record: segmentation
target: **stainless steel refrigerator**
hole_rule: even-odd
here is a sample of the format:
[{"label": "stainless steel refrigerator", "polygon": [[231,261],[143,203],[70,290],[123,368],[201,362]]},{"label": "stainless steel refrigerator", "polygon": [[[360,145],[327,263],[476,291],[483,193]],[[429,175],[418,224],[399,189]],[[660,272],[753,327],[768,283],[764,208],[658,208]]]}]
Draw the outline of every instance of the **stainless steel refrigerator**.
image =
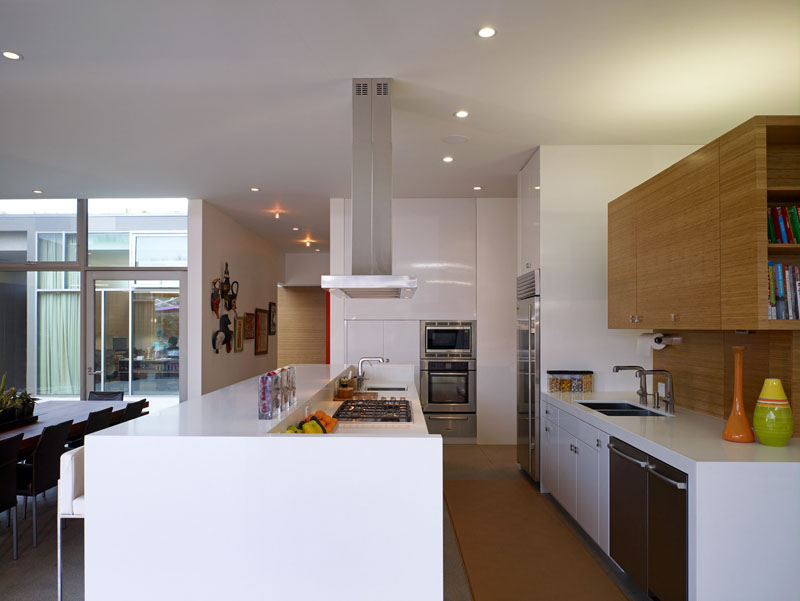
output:
[{"label": "stainless steel refrigerator", "polygon": [[534,481],[539,481],[539,419],[541,370],[540,361],[540,293],[539,270],[535,270],[518,277],[517,282],[517,459],[521,469],[528,473]]}]

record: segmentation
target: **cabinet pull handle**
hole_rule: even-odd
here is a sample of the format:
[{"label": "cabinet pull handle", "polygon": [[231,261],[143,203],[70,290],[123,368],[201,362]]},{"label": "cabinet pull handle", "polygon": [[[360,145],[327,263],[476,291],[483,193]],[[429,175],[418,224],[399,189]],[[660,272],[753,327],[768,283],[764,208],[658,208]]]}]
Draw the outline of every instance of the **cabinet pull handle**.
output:
[{"label": "cabinet pull handle", "polygon": [[601,443],[600,439],[596,439],[596,446],[597,448],[601,448]]},{"label": "cabinet pull handle", "polygon": [[573,451],[577,456],[579,453],[579,447],[577,447],[577,445],[573,447],[575,448],[574,449]]},{"label": "cabinet pull handle", "polygon": [[655,466],[651,464],[647,464],[647,471],[658,478],[680,490],[686,490],[686,483],[676,481],[665,476],[656,471]]},{"label": "cabinet pull handle", "polygon": [[549,432],[550,431],[549,427],[546,426],[545,429],[546,432]]},{"label": "cabinet pull handle", "polygon": [[648,465],[647,461],[641,461],[632,457],[631,457],[617,449],[612,443],[608,443],[607,448],[614,453],[625,459],[634,463],[638,465],[642,468],[646,468]]},{"label": "cabinet pull handle", "polygon": [[436,416],[426,416],[431,420],[437,420],[460,421],[466,421],[470,418],[463,416],[465,417],[451,416],[444,417]]},{"label": "cabinet pull handle", "polygon": [[547,415],[551,414],[550,413],[548,409],[545,409],[545,414]]}]

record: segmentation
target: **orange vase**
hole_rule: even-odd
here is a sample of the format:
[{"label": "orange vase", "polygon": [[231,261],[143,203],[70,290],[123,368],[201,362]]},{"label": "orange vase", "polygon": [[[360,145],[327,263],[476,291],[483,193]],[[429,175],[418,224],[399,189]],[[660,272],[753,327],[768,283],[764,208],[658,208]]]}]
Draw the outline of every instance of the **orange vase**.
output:
[{"label": "orange vase", "polygon": [[734,442],[751,443],[755,441],[755,436],[746,416],[742,399],[743,393],[743,356],[745,347],[741,346],[733,346],[734,358],[734,396],[732,409],[729,418],[723,431],[723,439]]}]

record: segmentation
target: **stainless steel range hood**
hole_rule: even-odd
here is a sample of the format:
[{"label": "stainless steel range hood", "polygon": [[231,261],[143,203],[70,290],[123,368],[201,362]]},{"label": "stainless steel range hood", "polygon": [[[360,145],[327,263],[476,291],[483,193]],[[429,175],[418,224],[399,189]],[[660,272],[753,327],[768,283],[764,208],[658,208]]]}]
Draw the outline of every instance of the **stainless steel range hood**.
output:
[{"label": "stainless steel range hood", "polygon": [[342,297],[357,299],[411,298],[418,284],[415,276],[392,275],[391,208],[392,202],[391,78],[357,78],[352,80],[353,87],[352,194],[352,275],[322,275],[321,286]]}]

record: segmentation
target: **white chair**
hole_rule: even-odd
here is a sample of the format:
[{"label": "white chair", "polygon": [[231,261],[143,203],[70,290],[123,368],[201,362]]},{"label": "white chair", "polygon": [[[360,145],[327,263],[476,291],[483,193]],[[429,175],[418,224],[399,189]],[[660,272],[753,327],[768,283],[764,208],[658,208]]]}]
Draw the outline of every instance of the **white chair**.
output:
[{"label": "white chair", "polygon": [[84,518],[84,446],[64,453],[60,459],[60,477],[58,483],[57,551],[58,571],[58,600],[62,601],[62,574],[61,541],[62,519],[71,518]]}]

